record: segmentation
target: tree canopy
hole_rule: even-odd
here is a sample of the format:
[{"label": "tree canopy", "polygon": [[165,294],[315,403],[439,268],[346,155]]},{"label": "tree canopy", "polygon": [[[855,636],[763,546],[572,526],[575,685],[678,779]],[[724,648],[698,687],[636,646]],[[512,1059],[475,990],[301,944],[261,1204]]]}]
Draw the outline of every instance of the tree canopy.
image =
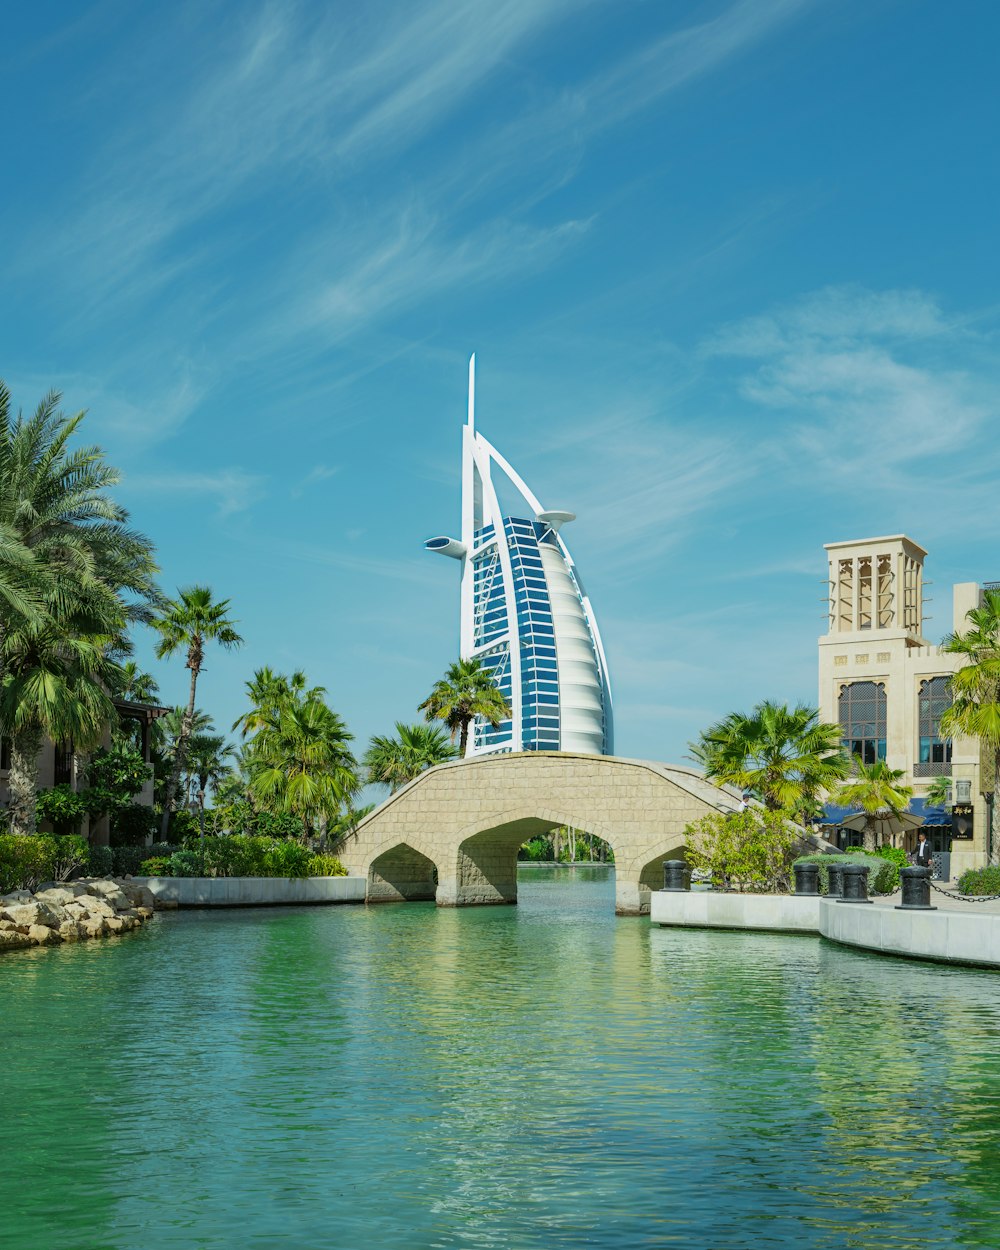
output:
[{"label": "tree canopy", "polygon": [[385,784],[393,791],[412,780],[426,769],[455,758],[457,750],[444,731],[425,724],[409,725],[396,721],[396,736],[373,736],[363,761],[368,781]]},{"label": "tree canopy", "polygon": [[1000,589],[990,588],[983,591],[982,604],[966,613],[966,630],[947,635],[942,645],[943,651],[963,657],[966,662],[951,678],[952,705],[941,715],[940,728],[942,735],[964,734],[978,739],[992,759],[994,775],[993,827],[991,839],[993,856],[1000,853],[1000,781]]},{"label": "tree canopy", "polygon": [[764,700],[748,714],[734,712],[705,731],[691,748],[709,778],[752,792],[770,810],[798,816],[812,807],[818,795],[849,774],[850,762],[841,748],[840,725],[818,721],[818,710],[801,704],[791,709],[786,705]]},{"label": "tree canopy", "polygon": [[429,696],[418,706],[428,721],[443,720],[453,742],[457,734],[459,738],[459,754],[466,754],[470,726],[478,715],[496,728],[512,714],[511,705],[496,684],[492,671],[483,665],[479,659],[460,659],[450,665],[444,677],[435,684]]}]

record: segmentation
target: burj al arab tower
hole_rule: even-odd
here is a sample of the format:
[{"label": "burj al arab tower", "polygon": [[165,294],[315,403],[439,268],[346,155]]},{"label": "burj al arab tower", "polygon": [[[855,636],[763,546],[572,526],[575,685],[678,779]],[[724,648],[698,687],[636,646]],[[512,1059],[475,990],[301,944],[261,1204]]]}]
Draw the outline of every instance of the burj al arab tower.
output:
[{"label": "burj al arab tower", "polygon": [[[437,537],[425,541],[425,549],[457,559],[461,565],[460,642],[462,658],[476,657],[489,669],[514,710],[511,718],[496,729],[476,719],[466,753],[473,755],[529,750],[613,754],[612,700],[607,665],[595,615],[560,529],[576,517],[572,512],[545,509],[509,463],[475,428],[475,356],[470,360],[468,418],[463,430],[462,515],[461,538]],[[500,483],[502,496],[516,499],[511,515],[503,514],[495,483],[499,472],[514,490]]]}]

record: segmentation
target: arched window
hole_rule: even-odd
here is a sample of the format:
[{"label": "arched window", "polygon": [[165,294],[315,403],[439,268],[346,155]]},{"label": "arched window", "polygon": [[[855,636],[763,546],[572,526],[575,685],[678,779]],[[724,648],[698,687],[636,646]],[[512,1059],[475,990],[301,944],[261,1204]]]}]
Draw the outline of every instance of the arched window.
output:
[{"label": "arched window", "polygon": [[941,714],[952,704],[948,677],[940,676],[920,682],[918,711],[919,759],[915,774],[929,776],[949,773],[952,757],[952,741],[941,738],[940,729]]},{"label": "arched window", "polygon": [[864,763],[871,764],[877,760],[886,758],[886,696],[884,684],[867,681],[843,684],[838,701],[839,722],[841,727],[843,748],[852,755],[860,756]]}]

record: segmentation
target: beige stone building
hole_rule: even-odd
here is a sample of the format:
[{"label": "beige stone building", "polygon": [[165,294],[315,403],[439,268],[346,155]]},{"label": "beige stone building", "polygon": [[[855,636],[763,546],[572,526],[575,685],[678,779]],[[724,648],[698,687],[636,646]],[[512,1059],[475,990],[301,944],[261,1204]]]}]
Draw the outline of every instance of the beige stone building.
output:
[{"label": "beige stone building", "polygon": [[[64,784],[76,791],[84,788],[83,761],[70,742],[55,742],[45,739],[38,757],[38,788],[45,789]],[[151,733],[153,722],[168,712],[168,708],[120,700],[114,700],[121,726],[129,729],[146,762],[151,762]],[[8,739],[0,739],[0,807],[7,808],[10,798],[8,782],[10,762],[10,745]],[[84,817],[81,830],[95,845],[106,845],[108,841],[108,822],[106,817],[99,819],[91,829],[89,818]],[[154,783],[151,775],[133,801],[144,806],[152,807],[154,799]],[[111,746],[111,727],[105,733],[102,745],[106,748]]]},{"label": "beige stone building", "polygon": [[[978,740],[959,737],[949,741],[940,734],[940,715],[949,704],[948,680],[963,660],[944,652],[924,634],[924,549],[903,534],[826,544],[829,569],[829,631],[819,639],[819,706],[821,719],[841,724],[845,748],[870,763],[879,758],[905,773],[906,783],[914,788],[913,810],[921,811],[929,784],[939,775],[951,778],[953,803],[951,828],[927,825],[935,850],[952,850],[951,875],[986,862],[992,806],[993,769],[981,761]],[[966,613],[980,603],[981,589],[975,582],[954,585],[951,615],[936,622],[938,640],[950,631],[964,629]]]}]

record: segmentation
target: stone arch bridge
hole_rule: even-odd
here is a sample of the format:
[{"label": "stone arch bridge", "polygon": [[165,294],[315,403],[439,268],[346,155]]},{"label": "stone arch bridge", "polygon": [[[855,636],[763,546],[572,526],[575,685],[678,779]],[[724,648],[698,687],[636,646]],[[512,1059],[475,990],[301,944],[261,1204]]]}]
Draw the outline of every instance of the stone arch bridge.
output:
[{"label": "stone arch bridge", "polygon": [[351,876],[366,876],[368,902],[435,899],[440,907],[515,903],[517,850],[526,840],[560,826],[569,826],[603,838],[614,850],[616,877],[616,912],[627,916],[649,912],[649,890],[661,888],[663,860],[685,856],[684,827],[711,812],[736,810],[738,797],[705,781],[699,774],[687,768],[609,757],[550,752],[529,752],[465,759],[432,768],[399,790],[360,823],[337,852]]}]

